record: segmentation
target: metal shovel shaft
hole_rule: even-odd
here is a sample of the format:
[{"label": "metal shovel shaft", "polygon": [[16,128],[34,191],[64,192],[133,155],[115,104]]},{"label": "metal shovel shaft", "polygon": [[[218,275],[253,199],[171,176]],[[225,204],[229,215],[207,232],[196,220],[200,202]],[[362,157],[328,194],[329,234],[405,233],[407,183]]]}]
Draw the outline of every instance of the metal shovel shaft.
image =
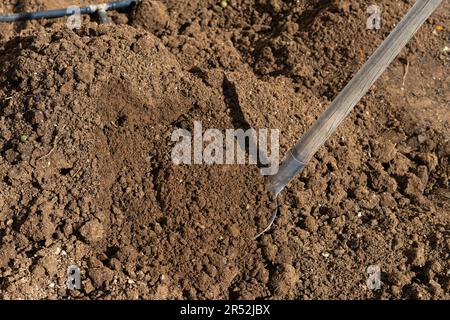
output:
[{"label": "metal shovel shaft", "polygon": [[268,190],[278,195],[284,188],[304,167],[317,151],[337,128],[341,123],[400,52],[402,49],[421,26],[440,4],[442,0],[418,0],[397,26],[383,42],[380,46],[324,112],[287,154],[281,163],[277,174],[269,177],[268,182]]},{"label": "metal shovel shaft", "polygon": [[[0,13],[0,22],[12,22],[25,20],[44,19],[58,18],[61,17],[70,16],[75,13],[72,6],[68,8],[57,9],[35,12],[25,12],[12,14],[2,15]],[[112,10],[116,10],[126,8],[136,4],[139,0],[124,0],[120,1],[110,2],[98,5],[91,5],[79,8],[79,14],[93,14],[101,9],[103,10],[98,12],[104,17],[101,19],[105,19],[105,11]]]}]

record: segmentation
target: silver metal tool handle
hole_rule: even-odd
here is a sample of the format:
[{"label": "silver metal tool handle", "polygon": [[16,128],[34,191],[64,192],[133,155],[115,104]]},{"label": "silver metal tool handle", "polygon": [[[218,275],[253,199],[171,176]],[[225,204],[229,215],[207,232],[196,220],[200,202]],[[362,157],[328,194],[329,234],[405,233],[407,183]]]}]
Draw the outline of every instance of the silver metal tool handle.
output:
[{"label": "silver metal tool handle", "polygon": [[397,26],[383,42],[359,71],[340,93],[331,104],[287,154],[280,165],[279,170],[277,174],[269,177],[268,182],[268,190],[278,195],[297,173],[299,173],[318,150],[338,127],[341,123],[391,63],[421,26],[440,4],[442,0],[418,0]]}]

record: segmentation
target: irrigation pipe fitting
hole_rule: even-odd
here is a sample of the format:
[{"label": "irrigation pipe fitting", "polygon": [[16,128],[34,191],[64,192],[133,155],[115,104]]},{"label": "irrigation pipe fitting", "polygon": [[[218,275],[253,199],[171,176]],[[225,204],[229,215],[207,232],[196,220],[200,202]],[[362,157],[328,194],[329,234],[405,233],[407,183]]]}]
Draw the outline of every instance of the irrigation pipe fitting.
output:
[{"label": "irrigation pipe fitting", "polygon": [[[35,12],[25,12],[13,14],[0,15],[0,22],[12,22],[29,20],[58,18],[73,15],[74,13],[73,7],[69,8],[66,8]],[[106,23],[110,20],[107,15],[107,11],[114,10],[125,9],[136,5],[139,0],[122,0],[124,1],[119,1],[107,3],[96,5],[91,5],[84,7],[79,7],[79,12],[77,11],[80,15],[98,13],[101,23]]]},{"label": "irrigation pipe fitting", "polygon": [[[278,173],[268,178],[267,189],[277,197],[294,177],[303,170],[309,161],[319,149],[337,129],[342,122],[388,67],[417,31],[438,7],[443,0],[417,0],[413,6],[351,80],[338,95],[331,104],[289,151],[280,164]],[[279,209],[278,204],[276,209],[273,213],[267,228],[255,237],[255,239],[270,229],[277,216]]]}]

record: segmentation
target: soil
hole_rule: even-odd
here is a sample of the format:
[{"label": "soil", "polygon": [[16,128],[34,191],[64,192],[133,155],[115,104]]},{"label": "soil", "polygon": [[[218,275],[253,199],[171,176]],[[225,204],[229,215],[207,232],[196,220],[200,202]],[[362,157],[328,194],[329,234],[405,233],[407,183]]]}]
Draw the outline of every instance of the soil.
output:
[{"label": "soil", "polygon": [[[131,12],[109,13],[114,23],[100,26],[94,17],[84,17],[81,30],[69,31],[63,19],[0,24],[0,299],[10,299],[450,299],[450,155],[449,2],[444,2],[301,174],[293,180],[280,197],[281,212],[272,229],[257,240],[252,238],[268,224],[274,202],[264,189],[265,181],[256,165],[175,165],[171,160],[172,132],[180,127],[192,131],[194,121],[202,121],[203,128],[280,128],[280,154],[284,154],[327,106],[412,5],[413,1],[378,1],[382,11],[382,29],[366,30],[368,1],[268,0],[230,0],[226,9],[217,2],[202,0],[143,1]],[[59,8],[88,1],[7,0],[0,3],[0,12]],[[81,268],[82,290],[67,290],[67,268],[73,264]],[[381,267],[381,289],[371,291],[366,284],[370,265]]]}]

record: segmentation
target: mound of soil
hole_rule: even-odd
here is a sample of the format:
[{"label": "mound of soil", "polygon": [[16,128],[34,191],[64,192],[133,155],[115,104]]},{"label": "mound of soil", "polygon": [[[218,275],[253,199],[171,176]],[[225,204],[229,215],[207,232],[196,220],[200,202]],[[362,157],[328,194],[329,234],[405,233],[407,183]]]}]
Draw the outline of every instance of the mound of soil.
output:
[{"label": "mound of soil", "polygon": [[[441,26],[449,25],[448,5],[442,5],[339,129],[280,197],[281,213],[272,230],[256,240],[251,239],[266,226],[274,205],[267,193],[257,165],[174,165],[171,159],[172,132],[180,127],[192,132],[194,121],[201,121],[204,128],[279,128],[282,156],[331,101],[411,5],[406,2],[381,1],[384,22],[381,30],[366,30],[367,4],[354,1],[320,1],[232,0],[226,9],[209,1],[144,1],[129,13],[112,13],[113,25],[98,25],[94,18],[85,17],[82,30],[68,31],[64,19],[0,26],[0,256],[0,298],[213,299],[421,298],[450,299],[450,160],[448,51],[444,50],[450,32]],[[13,0],[0,6],[0,11],[62,7],[75,3],[68,1],[36,1],[13,7]],[[78,265],[82,273],[82,290],[66,290],[66,270],[71,265]],[[382,288],[373,291],[366,287],[369,265],[378,265],[382,272]]]}]

